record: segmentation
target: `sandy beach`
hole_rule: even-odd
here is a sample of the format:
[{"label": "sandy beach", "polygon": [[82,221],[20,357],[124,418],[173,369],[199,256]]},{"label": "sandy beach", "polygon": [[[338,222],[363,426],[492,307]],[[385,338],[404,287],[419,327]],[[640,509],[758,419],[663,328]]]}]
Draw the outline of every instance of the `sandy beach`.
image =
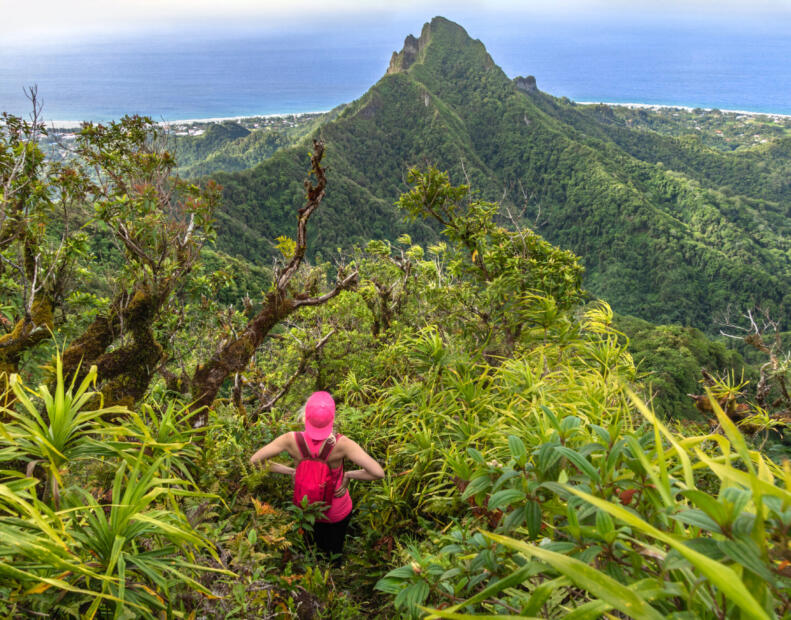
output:
[{"label": "sandy beach", "polygon": [[[319,110],[319,111],[296,113],[282,113],[241,116],[168,120],[161,120],[158,124],[164,127],[180,126],[194,124],[219,123],[229,121],[240,121],[249,119],[282,118],[291,116],[300,117],[308,115],[323,114],[329,110]],[[624,107],[635,109],[646,109],[658,111],[676,109],[690,112],[697,108],[692,106],[661,104],[652,104],[633,102],[617,102],[575,101],[576,105],[602,105]],[[791,118],[791,114],[786,114],[740,110],[722,109],[716,108],[721,112],[725,114],[731,114],[753,116],[763,116],[781,119]],[[58,130],[64,130],[79,129],[83,121],[69,120],[50,120],[46,122],[47,127]],[[715,108],[700,108],[708,112],[712,112]]]},{"label": "sandy beach", "polygon": [[[657,111],[677,109],[689,112],[699,108],[691,106],[660,104],[651,104],[631,102],[623,103],[584,101],[576,101],[576,105],[601,105],[623,107],[635,109],[648,109]],[[732,114],[752,116],[764,116],[772,118],[791,118],[791,114],[785,114],[766,112],[761,112],[714,108],[700,108],[707,112],[710,112],[716,109],[725,114]]]}]

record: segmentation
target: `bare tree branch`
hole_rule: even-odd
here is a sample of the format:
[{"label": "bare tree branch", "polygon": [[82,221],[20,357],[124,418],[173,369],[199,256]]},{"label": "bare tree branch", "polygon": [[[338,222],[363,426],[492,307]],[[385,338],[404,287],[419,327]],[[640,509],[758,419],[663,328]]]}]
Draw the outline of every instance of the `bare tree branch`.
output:
[{"label": "bare tree branch", "polygon": [[268,411],[284,396],[287,394],[296,379],[304,373],[308,364],[318,353],[324,346],[331,336],[337,331],[333,328],[310,349],[304,352],[297,369],[289,378],[280,390],[257,409],[254,414],[250,417],[249,423],[256,422],[261,413]]},{"label": "bare tree branch", "polygon": [[351,286],[357,282],[358,272],[354,271],[337,284],[331,291],[319,297],[297,298],[294,304],[294,309],[305,306],[314,306],[321,305],[325,303],[336,296],[344,290],[348,290]]},{"label": "bare tree branch", "polygon": [[783,413],[791,413],[791,397],[789,393],[785,371],[781,367],[782,342],[780,324],[772,318],[768,309],[760,308],[750,309],[742,315],[742,319],[746,319],[747,326],[736,322],[731,317],[731,309],[729,306],[719,321],[723,328],[719,330],[721,335],[734,339],[742,341],[768,356],[768,360],[759,367],[759,379],[756,386],[756,401],[763,409],[768,407],[767,401],[771,388],[771,379],[780,391],[780,397],[772,406],[783,404],[785,408]]},{"label": "bare tree branch", "polygon": [[357,270],[353,272],[336,284],[332,291],[314,298],[307,289],[294,294],[288,292],[288,286],[303,261],[307,247],[307,224],[311,215],[319,206],[325,194],[326,182],[325,169],[320,165],[324,150],[324,144],[314,140],[310,174],[316,177],[316,184],[306,179],[306,205],[298,210],[297,240],[295,252],[286,266],[275,273],[275,287],[265,295],[260,311],[250,319],[238,337],[228,339],[206,363],[198,365],[191,380],[192,410],[205,408],[195,419],[195,425],[204,425],[207,415],[206,409],[212,404],[225,380],[231,375],[245,370],[257,349],[273,328],[301,307],[319,305],[328,301],[344,290],[353,287],[357,280]]},{"label": "bare tree branch", "polygon": [[310,217],[320,204],[325,194],[326,184],[325,168],[320,165],[324,150],[324,144],[314,139],[313,143],[314,151],[311,157],[311,172],[316,178],[316,185],[312,184],[309,178],[305,180],[304,185],[306,190],[307,202],[305,206],[299,209],[297,235],[295,252],[290,261],[279,274],[276,285],[279,292],[283,292],[302,262],[307,248],[307,224]]}]

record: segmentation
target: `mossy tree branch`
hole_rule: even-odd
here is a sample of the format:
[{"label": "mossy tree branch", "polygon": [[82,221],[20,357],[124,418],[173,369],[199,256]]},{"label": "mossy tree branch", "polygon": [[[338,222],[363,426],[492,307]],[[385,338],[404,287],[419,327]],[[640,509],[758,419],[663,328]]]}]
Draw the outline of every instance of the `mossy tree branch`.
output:
[{"label": "mossy tree branch", "polygon": [[30,121],[5,113],[0,117],[0,298],[3,309],[11,317],[2,319],[8,331],[0,340],[0,372],[18,372],[21,356],[49,339],[54,329],[54,311],[62,302],[68,290],[72,269],[84,238],[79,228],[79,206],[84,200],[89,183],[84,174],[69,162],[57,162],[47,158],[39,142],[48,133],[41,118],[41,105],[35,86],[27,91],[32,107]]},{"label": "mossy tree branch", "polygon": [[[266,294],[260,311],[250,319],[240,335],[226,343],[206,363],[198,365],[192,377],[191,393],[193,402],[193,410],[211,406],[225,381],[231,376],[245,370],[256,350],[272,329],[301,307],[322,305],[343,291],[352,288],[357,282],[357,270],[347,274],[339,269],[336,283],[332,290],[320,296],[313,296],[309,290],[292,291],[290,285],[294,276],[302,265],[307,247],[307,225],[310,217],[319,206],[325,194],[326,184],[326,169],[320,165],[324,151],[324,144],[314,139],[310,175],[315,176],[315,184],[309,178],[305,180],[306,203],[298,212],[296,247],[287,264],[275,273],[273,288]],[[205,411],[194,418],[197,424],[204,424],[208,416]]]},{"label": "mossy tree branch", "polygon": [[[106,225],[125,262],[115,286],[120,289],[106,310],[91,323],[63,354],[64,370],[70,373],[96,364],[106,403],[131,405],[143,397],[163,355],[163,348],[155,338],[154,325],[178,288],[184,285],[199,257],[202,247],[213,238],[213,212],[219,200],[220,188],[212,182],[201,188],[187,183],[171,175],[176,162],[160,139],[160,134],[151,120],[143,117],[125,117],[121,122],[104,125],[84,124],[78,143],[78,152],[85,163],[93,168],[97,182],[94,188],[96,217]],[[106,350],[117,341],[120,345],[111,351]]]}]

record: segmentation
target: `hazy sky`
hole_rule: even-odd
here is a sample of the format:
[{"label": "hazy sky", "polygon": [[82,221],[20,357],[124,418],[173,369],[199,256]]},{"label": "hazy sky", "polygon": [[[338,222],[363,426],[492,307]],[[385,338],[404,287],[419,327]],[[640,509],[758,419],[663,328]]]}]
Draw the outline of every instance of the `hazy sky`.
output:
[{"label": "hazy sky", "polygon": [[38,0],[32,3],[19,0],[0,0],[0,43],[12,45],[34,45],[130,34],[158,33],[199,28],[214,30],[219,34],[236,30],[276,31],[310,29],[325,24],[371,23],[383,27],[390,22],[402,29],[402,24],[413,21],[417,24],[439,14],[455,19],[469,19],[472,15],[484,19],[531,17],[581,19],[600,17],[623,20],[656,19],[683,21],[707,20],[774,24],[791,19],[791,0],[457,0],[453,1],[435,0],[204,0]]}]

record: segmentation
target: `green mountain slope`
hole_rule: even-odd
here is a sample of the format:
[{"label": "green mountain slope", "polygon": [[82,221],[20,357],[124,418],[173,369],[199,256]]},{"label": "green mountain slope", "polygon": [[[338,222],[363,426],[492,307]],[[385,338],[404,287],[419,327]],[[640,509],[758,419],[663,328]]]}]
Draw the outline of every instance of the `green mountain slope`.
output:
[{"label": "green mountain slope", "polygon": [[[326,200],[312,229],[312,249],[326,252],[374,237],[393,237],[405,230],[391,203],[405,187],[403,180],[407,167],[430,162],[449,170],[456,183],[466,179],[487,198],[501,201],[550,241],[582,256],[587,269],[586,286],[593,293],[608,300],[618,311],[658,322],[679,322],[710,329],[712,315],[727,305],[744,306],[760,302],[786,308],[791,302],[791,250],[788,219],[791,188],[776,178],[791,162],[787,140],[726,154],[691,140],[626,127],[536,90],[529,79],[509,80],[478,41],[472,41],[461,27],[440,17],[425,26],[419,39],[409,36],[402,51],[394,55],[386,75],[366,94],[311,134],[327,142],[331,178]],[[220,221],[221,247],[254,260],[268,260],[274,236],[291,233],[296,208],[302,203],[305,144],[279,152],[254,169],[215,176],[225,188],[226,207]],[[421,241],[435,233],[426,227],[409,230]]]},{"label": "green mountain slope", "polygon": [[176,154],[179,166],[179,174],[184,177],[195,177],[208,175],[220,171],[232,172],[251,168],[271,156],[280,149],[294,145],[321,125],[337,117],[343,106],[338,107],[324,114],[298,115],[282,117],[274,120],[270,118],[264,126],[259,128],[248,128],[234,121],[227,121],[220,123],[209,123],[204,133],[197,136],[174,136],[173,149]]}]

